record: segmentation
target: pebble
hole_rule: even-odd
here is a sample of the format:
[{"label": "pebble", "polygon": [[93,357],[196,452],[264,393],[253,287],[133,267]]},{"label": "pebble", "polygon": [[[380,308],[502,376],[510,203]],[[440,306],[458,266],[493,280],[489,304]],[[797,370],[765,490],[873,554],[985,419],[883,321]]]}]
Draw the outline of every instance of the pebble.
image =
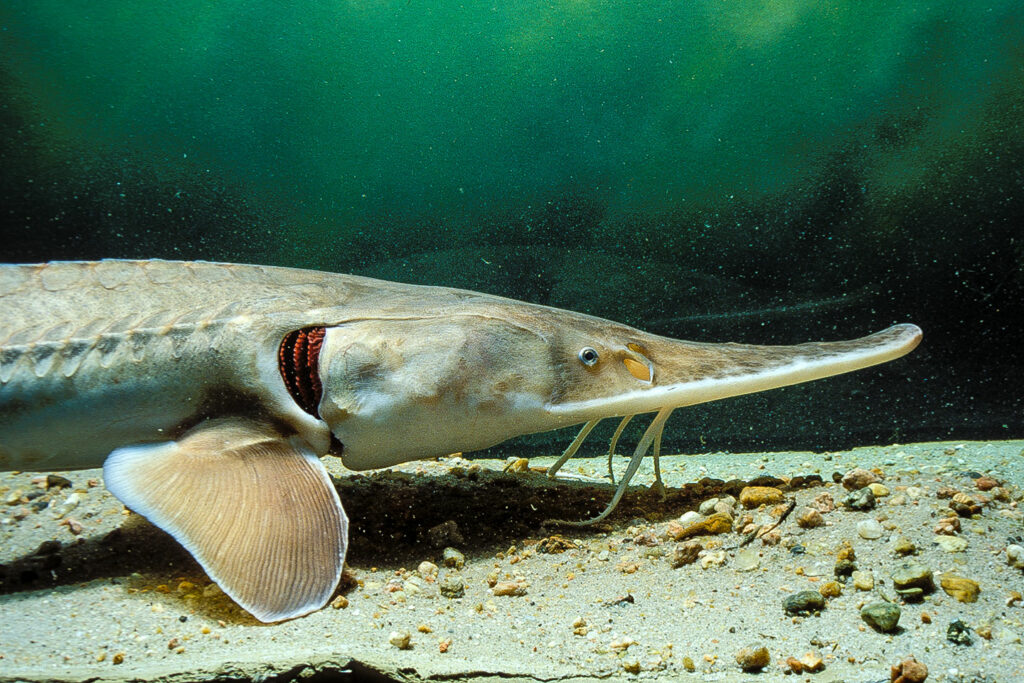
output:
[{"label": "pebble", "polygon": [[703,516],[709,513],[699,512],[690,510],[681,515],[678,521],[682,526],[689,526],[702,519]]},{"label": "pebble", "polygon": [[857,523],[857,532],[860,537],[869,540],[879,539],[883,534],[883,529],[881,524],[875,519],[866,519]]},{"label": "pebble", "polygon": [[893,552],[899,556],[904,556],[918,553],[918,547],[908,538],[900,536],[893,545]]},{"label": "pebble", "polygon": [[1020,569],[1024,569],[1024,546],[1013,544],[1007,546],[1005,551],[1008,564],[1012,567]]},{"label": "pebble", "polygon": [[411,648],[411,636],[410,632],[406,630],[394,631],[390,633],[388,641],[393,646],[401,650],[406,650]]},{"label": "pebble", "polygon": [[452,599],[464,597],[465,589],[465,585],[463,579],[459,577],[448,576],[439,584],[439,591],[442,596]]},{"label": "pebble", "polygon": [[937,546],[944,551],[951,553],[963,552],[968,546],[968,540],[959,536],[939,535],[933,536],[933,541]]},{"label": "pebble", "polygon": [[866,487],[870,484],[875,483],[880,481],[879,477],[873,472],[860,468],[856,468],[844,474],[841,480],[843,487],[851,491],[855,491]]},{"label": "pebble", "polygon": [[803,655],[799,660],[804,673],[817,673],[825,668],[823,660],[820,654],[814,651],[812,651]]},{"label": "pebble", "polygon": [[737,571],[743,572],[755,570],[759,565],[760,557],[758,551],[751,548],[745,548],[737,551],[732,566]]},{"label": "pebble", "polygon": [[839,597],[842,593],[842,585],[837,581],[830,581],[822,584],[819,588],[819,593],[826,598],[832,598]]},{"label": "pebble", "polygon": [[972,603],[977,601],[980,591],[980,586],[976,581],[951,573],[946,573],[940,576],[940,585],[945,592],[959,601],[965,603]]},{"label": "pebble", "polygon": [[825,608],[825,599],[818,591],[810,590],[803,590],[786,597],[783,602],[783,607],[786,614],[793,615],[807,615],[821,610]]},{"label": "pebble", "polygon": [[926,594],[933,592],[935,588],[932,571],[923,565],[916,562],[907,562],[898,566],[891,576],[895,591],[909,601],[919,600]]},{"label": "pebble", "polygon": [[726,554],[724,550],[707,552],[702,556],[700,558],[700,565],[703,570],[706,570],[712,567],[724,565]]},{"label": "pebble", "polygon": [[975,482],[975,487],[982,491],[988,491],[1000,485],[998,481],[992,477],[986,475],[978,478]]},{"label": "pebble", "polygon": [[697,560],[699,554],[703,547],[699,541],[691,540],[682,543],[674,547],[670,560],[671,566],[677,568],[691,564]]},{"label": "pebble", "polygon": [[511,581],[499,581],[492,589],[492,594],[496,596],[524,596],[527,592],[527,586],[523,581],[517,580]]},{"label": "pebble", "polygon": [[779,503],[784,500],[784,493],[779,489],[774,487],[762,486],[747,486],[742,489],[739,496],[739,501],[743,507],[750,509],[759,507],[762,505],[770,505]]},{"label": "pebble", "polygon": [[448,520],[427,530],[427,536],[430,543],[434,548],[462,544],[465,540],[458,527],[457,523],[453,520]]},{"label": "pebble", "polygon": [[63,476],[55,474],[47,474],[45,481],[45,486],[47,489],[55,487],[58,488],[66,488],[72,486],[72,481],[69,479]]},{"label": "pebble", "polygon": [[684,527],[680,525],[676,527],[670,524],[667,532],[672,539],[676,541],[700,535],[710,535],[727,533],[731,531],[732,527],[732,518],[728,515],[720,513],[715,514]]},{"label": "pebble", "polygon": [[970,517],[981,512],[981,505],[970,496],[961,492],[957,492],[951,499],[950,506],[957,514],[963,517]]},{"label": "pebble", "polygon": [[736,661],[744,672],[754,672],[759,671],[770,663],[770,655],[766,647],[759,644],[753,644],[741,649],[736,655]]},{"label": "pebble", "polygon": [[865,591],[871,591],[874,587],[874,578],[871,571],[865,571],[857,570],[852,573],[853,584],[858,590]]},{"label": "pebble", "polygon": [[424,577],[437,577],[439,569],[437,565],[429,561],[423,561],[418,566],[417,570],[420,575]]},{"label": "pebble", "polygon": [[442,561],[444,566],[451,568],[460,569],[464,567],[465,563],[465,555],[453,547],[446,547],[443,552],[443,557]]},{"label": "pebble", "polygon": [[917,661],[912,655],[900,663],[891,667],[891,679],[892,683],[922,683],[927,679],[928,673],[928,669],[926,665]]},{"label": "pebble", "polygon": [[833,498],[829,492],[822,492],[815,497],[811,505],[823,513],[829,513],[835,511],[835,504]]},{"label": "pebble", "polygon": [[942,518],[933,529],[933,533],[939,535],[954,535],[961,530],[961,524],[958,516],[955,516]]},{"label": "pebble", "polygon": [[970,628],[962,621],[958,619],[950,623],[947,629],[946,637],[948,641],[958,645],[962,645],[969,646],[973,644],[973,638],[970,634]]},{"label": "pebble", "polygon": [[854,491],[843,499],[842,505],[848,509],[860,511],[873,509],[876,505],[875,497],[869,488],[865,487]]},{"label": "pebble", "polygon": [[[701,503],[698,509],[700,515],[708,516],[716,512],[715,507],[719,502],[719,498],[711,498]],[[680,521],[682,521],[681,517]]]},{"label": "pebble", "polygon": [[797,518],[797,524],[802,528],[816,528],[824,525],[824,517],[818,509],[811,507],[806,507],[802,509]]},{"label": "pebble", "polygon": [[893,633],[897,628],[901,613],[900,607],[894,603],[882,601],[875,601],[863,607],[860,612],[861,617],[870,627],[879,632],[884,633]]},{"label": "pebble", "polygon": [[876,498],[880,498],[888,496],[890,493],[889,489],[885,485],[876,482],[868,485],[868,487]]}]

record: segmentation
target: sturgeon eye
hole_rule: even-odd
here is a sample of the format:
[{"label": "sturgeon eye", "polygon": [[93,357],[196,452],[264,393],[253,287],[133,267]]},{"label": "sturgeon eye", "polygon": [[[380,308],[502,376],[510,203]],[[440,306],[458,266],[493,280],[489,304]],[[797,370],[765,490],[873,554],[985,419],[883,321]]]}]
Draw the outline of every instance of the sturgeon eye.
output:
[{"label": "sturgeon eye", "polygon": [[579,351],[578,356],[579,360],[586,366],[593,366],[599,360],[599,355],[597,351],[591,347],[584,347]]}]

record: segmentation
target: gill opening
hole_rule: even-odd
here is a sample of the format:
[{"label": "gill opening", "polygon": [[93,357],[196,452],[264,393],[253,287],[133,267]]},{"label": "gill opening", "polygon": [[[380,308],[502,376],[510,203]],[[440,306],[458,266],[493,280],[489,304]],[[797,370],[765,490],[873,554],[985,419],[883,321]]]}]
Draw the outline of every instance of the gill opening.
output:
[{"label": "gill opening", "polygon": [[319,419],[318,408],[322,395],[322,387],[319,375],[319,356],[325,334],[325,327],[311,327],[293,331],[286,335],[280,344],[278,353],[279,371],[286,387],[293,400],[307,413]]}]

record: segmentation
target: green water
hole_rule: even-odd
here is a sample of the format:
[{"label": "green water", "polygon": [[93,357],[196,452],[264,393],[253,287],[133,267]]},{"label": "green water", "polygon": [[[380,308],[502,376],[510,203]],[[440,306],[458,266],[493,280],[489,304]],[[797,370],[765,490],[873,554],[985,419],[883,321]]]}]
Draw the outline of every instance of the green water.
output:
[{"label": "green water", "polygon": [[[452,3],[448,2],[78,2],[37,0],[0,5],[0,28],[6,260],[124,256],[242,260],[363,273],[400,280],[471,287],[612,317],[670,335],[769,342],[854,335],[904,319],[920,323],[937,346],[922,351],[913,392],[893,374],[876,381],[903,387],[867,391],[892,397],[859,431],[866,439],[1023,434],[1021,396],[1001,383],[994,367],[1024,367],[1015,339],[1024,299],[1024,251],[1018,229],[1024,208],[1024,11],[1020,2],[761,1]],[[730,443],[759,443],[760,435],[806,429],[827,446],[834,412],[810,426],[784,428],[754,415],[756,437],[738,425]],[[841,424],[866,413],[856,402]],[[771,412],[770,406],[747,404],[748,413]],[[921,392],[925,379],[945,387]]]}]

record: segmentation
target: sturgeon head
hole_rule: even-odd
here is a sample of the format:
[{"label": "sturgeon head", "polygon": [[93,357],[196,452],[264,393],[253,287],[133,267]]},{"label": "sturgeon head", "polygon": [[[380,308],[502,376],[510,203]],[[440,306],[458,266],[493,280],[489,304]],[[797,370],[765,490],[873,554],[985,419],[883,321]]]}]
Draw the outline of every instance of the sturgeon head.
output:
[{"label": "sturgeon head", "polygon": [[342,461],[351,469],[370,469],[410,460],[485,448],[515,436],[584,423],[586,432],[600,419],[654,412],[658,414],[634,453],[634,465],[658,438],[669,414],[676,408],[821,378],[893,360],[911,351],[921,340],[920,328],[905,323],[853,341],[815,342],[791,346],[763,346],[727,343],[715,344],[674,340],[587,315],[506,300],[488,299],[432,316],[357,321],[327,329],[319,363],[324,393],[318,410],[344,448]]}]

